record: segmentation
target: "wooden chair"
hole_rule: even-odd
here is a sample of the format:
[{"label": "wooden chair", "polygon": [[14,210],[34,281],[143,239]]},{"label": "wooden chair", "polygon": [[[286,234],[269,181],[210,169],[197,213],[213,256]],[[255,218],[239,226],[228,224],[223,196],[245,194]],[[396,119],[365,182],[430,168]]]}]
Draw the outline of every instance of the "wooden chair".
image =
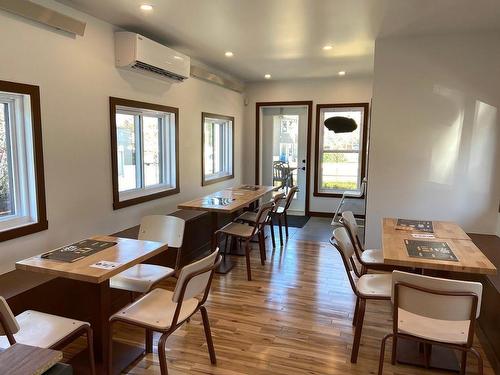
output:
[{"label": "wooden chair", "polygon": [[215,232],[214,237],[214,243],[216,244],[220,242],[219,237],[225,234],[226,238],[224,253],[225,256],[227,247],[230,238],[231,241],[240,239],[245,241],[245,250],[247,273],[247,279],[251,282],[251,272],[250,253],[251,249],[250,244],[250,240],[258,235],[261,264],[265,266],[266,252],[264,236],[264,229],[270,219],[270,213],[274,207],[274,202],[269,202],[262,205],[257,213],[255,221],[252,225],[234,222],[228,224]]},{"label": "wooden chair", "polygon": [[[271,236],[273,248],[276,248],[274,229],[273,221],[272,220],[272,216],[275,212],[278,207],[280,201],[285,197],[285,193],[279,193],[274,195],[271,201],[275,205],[266,219],[265,225],[269,225]],[[246,211],[234,220],[236,222],[240,222],[252,224],[255,224],[258,212]]]},{"label": "wooden chair", "polygon": [[76,320],[31,310],[25,311],[19,315],[15,316],[4,298],[0,296],[0,348],[6,348],[17,343],[38,347],[50,349],[60,349],[85,333],[87,338],[89,370],[92,375],[95,375],[95,367],[93,347],[93,334],[89,323]]},{"label": "wooden chair", "polygon": [[344,191],[337,207],[335,211],[334,216],[331,223],[332,226],[337,224],[337,220],[341,212],[342,208],[346,202],[346,199],[354,199],[363,197],[365,195],[367,186],[367,179],[368,178],[364,177],[361,183],[360,190],[358,191]]},{"label": "wooden chair", "polygon": [[402,338],[424,343],[427,367],[429,366],[431,345],[438,345],[461,351],[461,374],[465,374],[466,369],[467,353],[471,352],[478,358],[478,374],[483,375],[483,364],[481,356],[472,346],[473,342],[475,322],[480,313],[482,290],[482,284],[477,282],[471,282],[438,278],[402,272],[394,270],[392,284],[393,320],[393,332],[385,336],[382,340],[379,363],[379,375],[383,374],[383,367],[385,351],[385,345],[388,338],[393,338],[391,363],[395,364],[397,353],[397,339]]},{"label": "wooden chair", "polygon": [[279,182],[279,189],[283,189],[287,190],[290,185],[290,179],[291,177],[289,165],[287,162],[279,161],[273,161],[273,186],[275,186],[275,182]]},{"label": "wooden chair", "polygon": [[[159,288],[154,289],[137,300],[119,311],[110,318],[110,332],[112,332],[112,325],[116,322],[121,322],[162,333],[158,343],[158,352],[160,363],[160,370],[162,375],[168,375],[166,355],[166,339],[193,315],[199,310],[201,314],[211,363],[216,365],[216,356],[212,339],[207,310],[204,306],[209,293],[214,271],[221,261],[218,248],[212,254],[181,269],[174,292]],[[108,373],[112,373],[112,337],[110,333]]]},{"label": "wooden chair", "polygon": [[339,251],[348,276],[349,282],[354,293],[357,297],[353,320],[353,325],[355,325],[355,332],[351,356],[351,363],[356,363],[358,355],[366,304],[366,300],[390,300],[391,296],[392,274],[361,274],[358,279],[354,279],[351,270],[357,267],[353,259],[355,251],[347,230],[343,227],[339,227],[334,229],[332,238],[330,240],[331,244]]},{"label": "wooden chair", "polygon": [[280,240],[281,245],[283,245],[283,241],[282,226],[285,225],[285,232],[287,239],[289,235],[288,230],[288,221],[287,212],[293,200],[295,193],[299,191],[297,186],[293,186],[289,190],[285,199],[285,202],[283,206],[278,206],[271,215],[277,219],[279,228]]},{"label": "wooden chair", "polygon": [[152,289],[152,287],[164,279],[174,275],[179,269],[181,257],[181,249],[183,241],[185,222],[184,220],[173,216],[159,215],[150,215],[142,218],[138,237],[139,240],[147,240],[167,243],[169,247],[178,248],[175,268],[149,264],[138,264],[118,274],[110,279],[110,287],[140,293],[145,293]]},{"label": "wooden chair", "polygon": [[[359,230],[354,216],[351,211],[346,211],[342,213],[341,223],[346,228],[352,243],[354,244],[355,257],[362,267],[361,273],[355,273],[358,277],[362,274],[366,273],[367,269],[381,270],[386,271],[393,271],[395,267],[384,264],[383,249],[364,249],[358,235]],[[353,271],[357,272],[356,267]]]}]

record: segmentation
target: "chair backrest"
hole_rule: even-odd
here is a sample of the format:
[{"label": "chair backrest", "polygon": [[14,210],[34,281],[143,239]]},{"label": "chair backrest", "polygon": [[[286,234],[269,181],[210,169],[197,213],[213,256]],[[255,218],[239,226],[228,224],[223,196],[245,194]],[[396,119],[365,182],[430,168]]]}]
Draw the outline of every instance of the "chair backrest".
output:
[{"label": "chair backrest", "polygon": [[286,177],[288,169],[288,163],[281,161],[274,161],[273,164],[273,178],[276,180],[284,180]]},{"label": "chair backrest", "polygon": [[286,197],[284,208],[286,210],[289,208],[293,200],[293,198],[295,194],[298,190],[298,187],[296,186],[292,186],[288,192],[288,193]]},{"label": "chair backrest", "polygon": [[272,201],[271,201],[261,205],[257,213],[255,225],[252,236],[256,234],[259,229],[265,224],[270,217],[270,213],[271,213],[275,206],[274,202]]},{"label": "chair backrest", "polygon": [[363,252],[363,248],[360,240],[358,235],[359,231],[359,229],[355,218],[353,213],[350,211],[344,211],[341,215],[342,219],[341,223],[346,227],[350,235],[355,247],[355,250],[359,250],[359,252]]},{"label": "chair backrest", "polygon": [[147,240],[167,243],[169,247],[180,248],[183,242],[185,224],[184,220],[173,216],[161,215],[151,215],[143,217],[141,221],[138,239],[141,240]]},{"label": "chair backrest", "polygon": [[285,200],[285,193],[279,193],[274,195],[270,202],[272,202],[274,205],[272,212],[276,211],[280,203],[284,198]]},{"label": "chair backrest", "polygon": [[[181,298],[182,289],[185,288],[183,297],[182,295],[182,300],[186,300],[199,295],[203,292],[207,293],[210,283],[212,274],[219,255],[219,249],[217,248],[214,252],[207,256],[182,268],[172,297],[173,302],[178,303]],[[193,277],[197,272],[199,274]]]},{"label": "chair backrest", "polygon": [[434,319],[449,320],[470,320],[475,294],[477,297],[477,304],[476,311],[472,314],[479,318],[482,293],[482,284],[478,282],[473,282],[432,277],[398,271],[393,271],[393,281],[392,300],[396,308],[400,308],[412,313]]},{"label": "chair backrest", "polygon": [[352,272],[359,273],[359,271],[355,269],[356,265],[353,259],[355,252],[354,246],[347,231],[345,227],[338,227],[333,230],[333,234],[330,240],[330,242],[339,252],[346,270],[347,275],[352,288],[355,293],[358,294],[358,291],[353,277]]},{"label": "chair backrest", "polygon": [[13,334],[17,333],[20,329],[19,325],[7,302],[4,297],[0,297],[0,336],[9,334]]}]

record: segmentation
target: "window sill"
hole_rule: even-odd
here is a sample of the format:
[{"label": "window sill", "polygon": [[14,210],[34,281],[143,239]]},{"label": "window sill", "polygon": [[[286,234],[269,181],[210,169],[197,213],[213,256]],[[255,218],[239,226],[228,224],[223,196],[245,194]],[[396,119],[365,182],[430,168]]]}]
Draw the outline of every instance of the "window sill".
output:
[{"label": "window sill", "polygon": [[202,186],[206,186],[209,185],[234,178],[234,173],[232,174],[226,174],[219,176],[221,177],[209,178],[203,178],[202,181]]},{"label": "window sill", "polygon": [[146,193],[147,194],[133,197],[125,197],[121,200],[119,197],[114,199],[113,205],[113,209],[115,210],[130,206],[165,197],[179,193],[180,190],[178,186],[174,188],[168,188],[164,190],[153,192],[148,192],[146,189]]},{"label": "window sill", "polygon": [[[315,197],[319,197],[338,198],[342,198],[343,194],[343,192],[328,192],[318,191],[314,191],[313,196]],[[346,196],[346,198],[353,199],[363,199],[365,198],[364,194],[362,195],[355,195],[349,196],[351,195]]]},{"label": "window sill", "polygon": [[14,228],[5,230],[0,232],[0,242],[1,242],[21,237],[31,234],[43,231],[48,229],[48,221],[45,220],[40,222],[32,223],[23,226],[19,226]]}]

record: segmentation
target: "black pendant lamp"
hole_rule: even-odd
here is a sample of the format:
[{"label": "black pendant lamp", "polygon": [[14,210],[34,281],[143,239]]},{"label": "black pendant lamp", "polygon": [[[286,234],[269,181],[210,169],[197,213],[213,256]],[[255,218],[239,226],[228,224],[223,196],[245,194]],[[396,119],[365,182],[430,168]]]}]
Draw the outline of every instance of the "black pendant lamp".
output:
[{"label": "black pendant lamp", "polygon": [[356,130],[357,126],[356,122],[351,118],[338,116],[328,118],[324,121],[324,125],[327,129],[336,133],[347,133],[352,132]]}]

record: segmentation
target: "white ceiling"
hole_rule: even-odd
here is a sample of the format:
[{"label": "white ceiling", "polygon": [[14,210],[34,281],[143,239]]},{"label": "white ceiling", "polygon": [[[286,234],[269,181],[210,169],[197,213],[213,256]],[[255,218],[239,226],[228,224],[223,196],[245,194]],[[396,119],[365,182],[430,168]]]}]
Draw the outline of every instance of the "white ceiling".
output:
[{"label": "white ceiling", "polygon": [[[500,0],[494,0],[58,0],[69,5],[128,30],[138,32],[178,50],[194,58],[246,81],[263,80],[264,73],[270,73],[273,80],[330,77],[344,69],[350,75],[372,74],[374,46],[376,37],[383,37],[494,30],[500,30]],[[154,9],[148,12],[139,10],[139,6],[144,3],[153,5]],[[224,56],[224,51],[232,51],[235,57],[229,58]],[[334,47],[329,51],[323,51],[322,46],[330,44]]]}]

